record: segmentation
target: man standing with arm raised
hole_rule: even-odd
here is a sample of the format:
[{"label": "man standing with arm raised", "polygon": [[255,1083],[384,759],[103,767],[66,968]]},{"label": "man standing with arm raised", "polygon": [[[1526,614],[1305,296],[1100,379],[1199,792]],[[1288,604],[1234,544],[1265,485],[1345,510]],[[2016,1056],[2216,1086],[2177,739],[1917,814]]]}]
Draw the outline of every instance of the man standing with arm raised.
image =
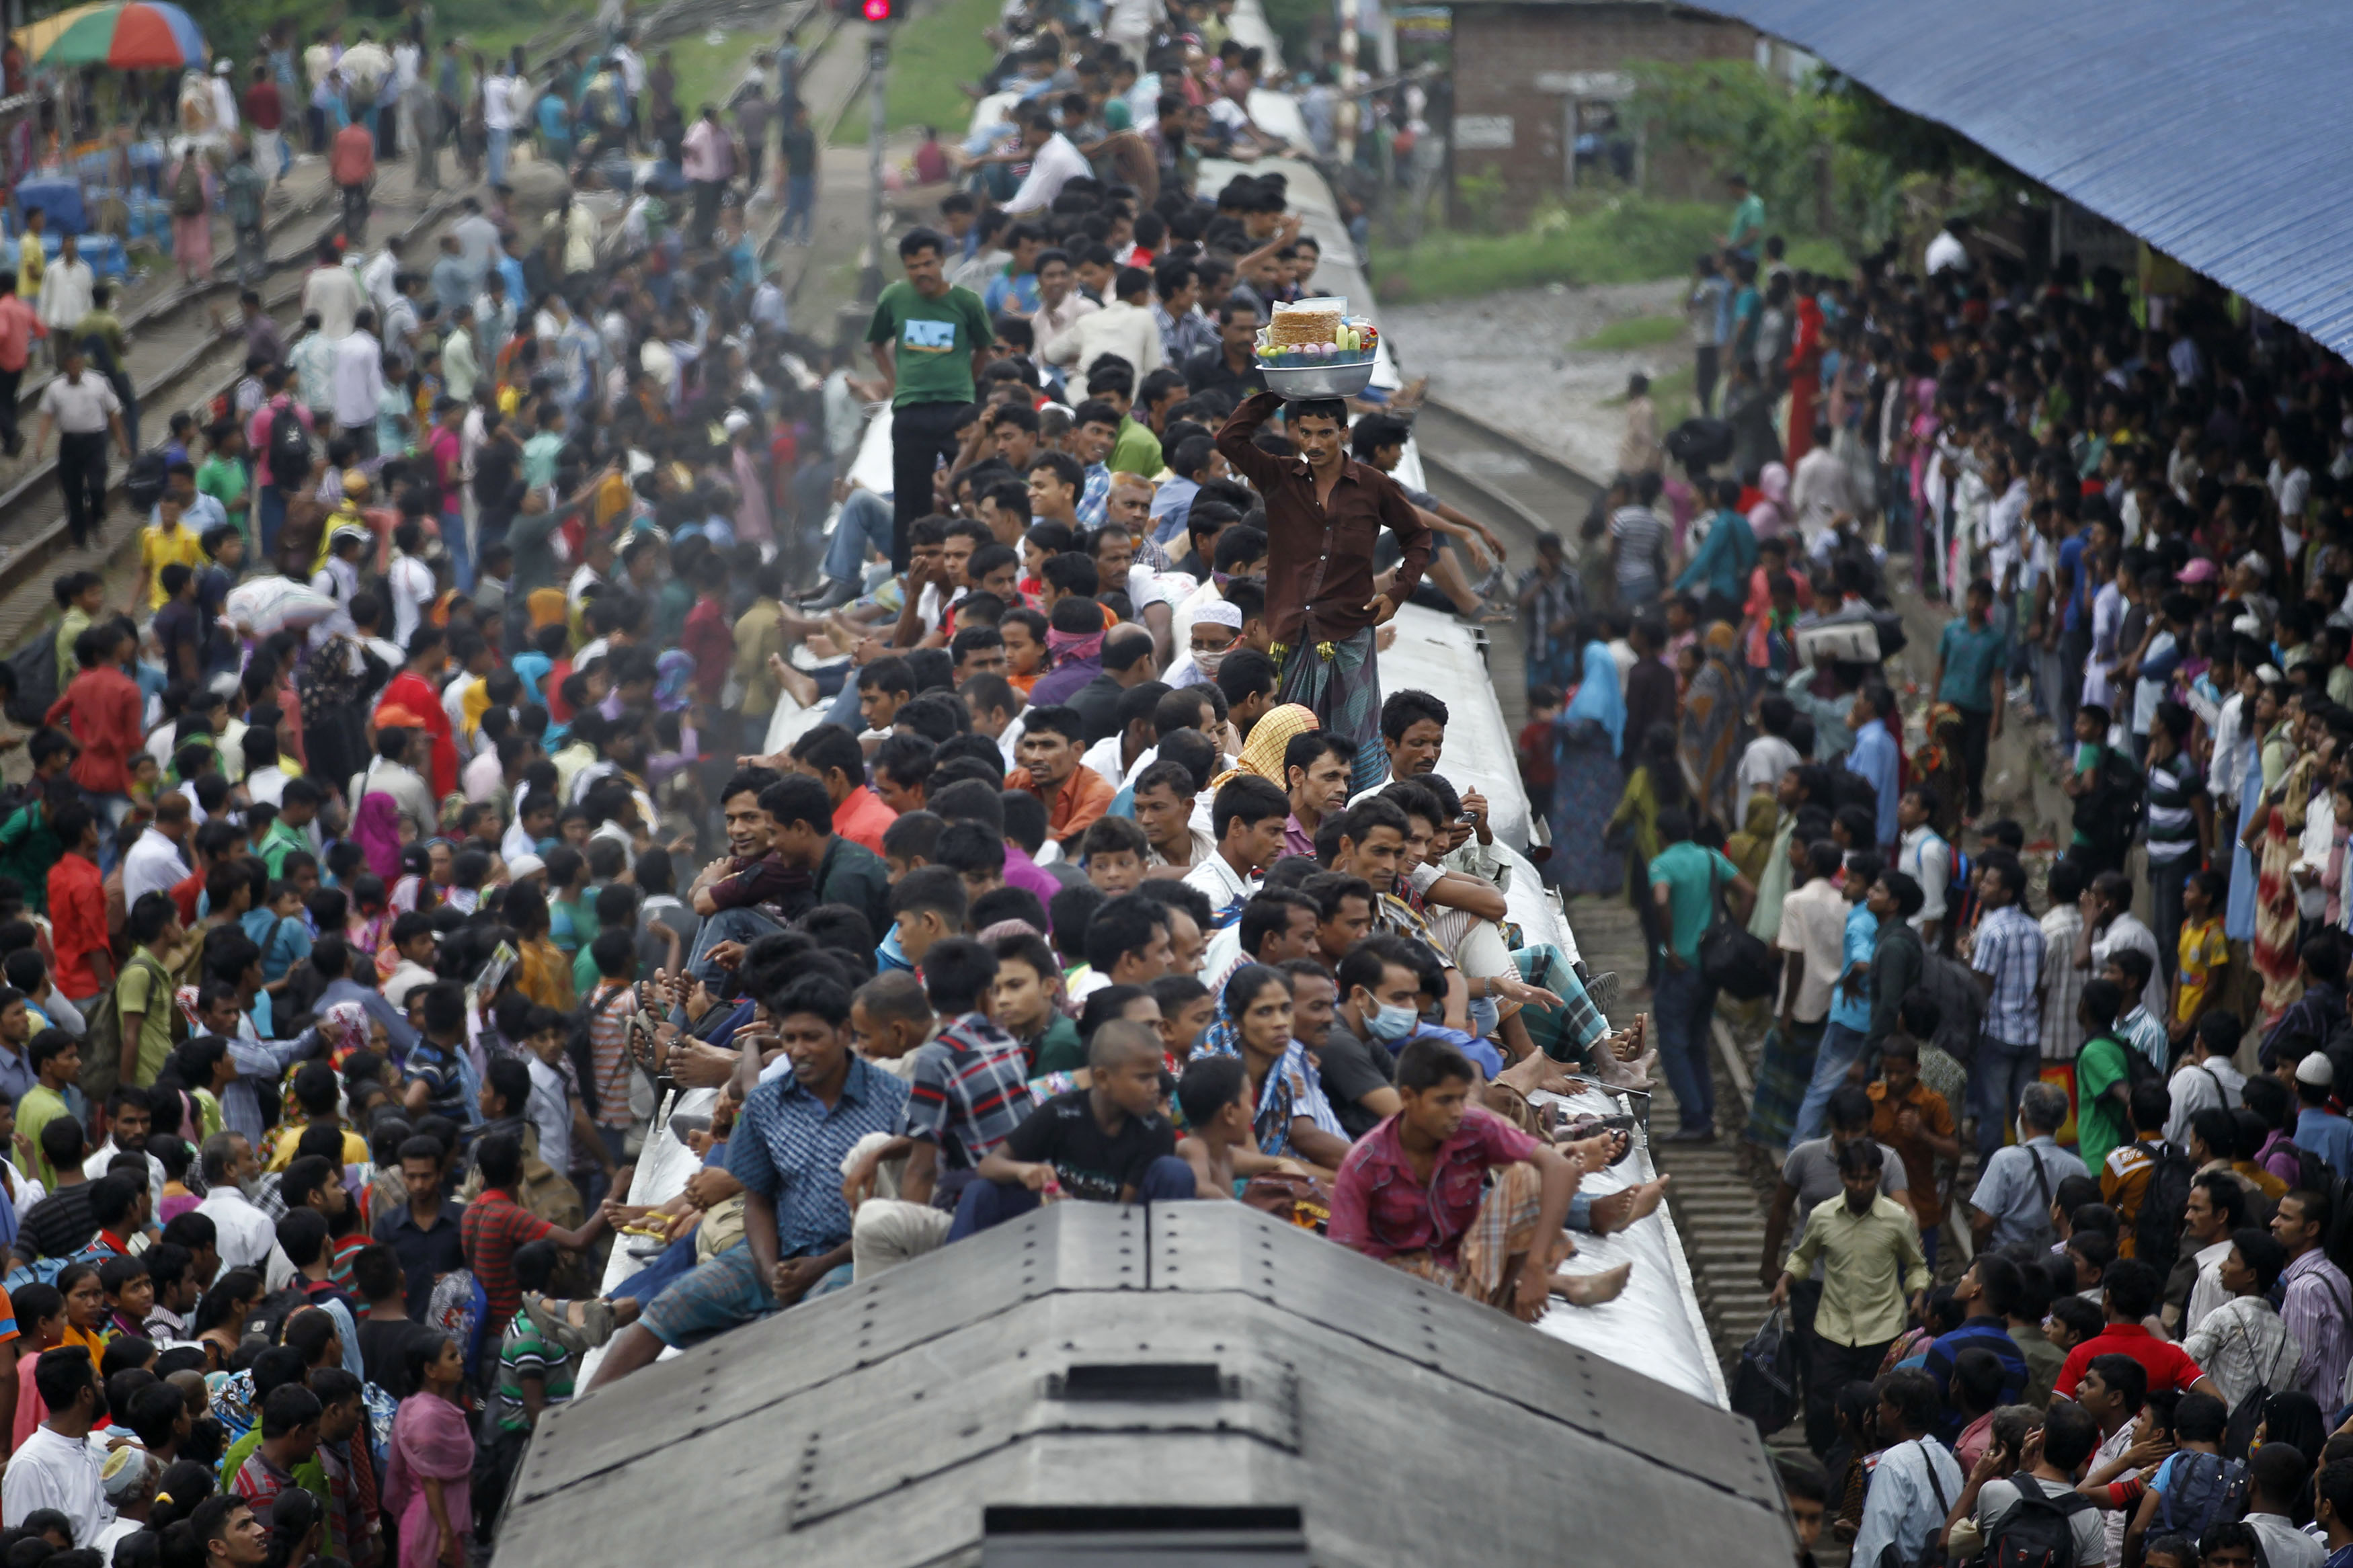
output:
[{"label": "man standing with arm raised", "polygon": [[[1301,703],[1316,712],[1322,731],[1354,746],[1353,790],[1374,788],[1388,770],[1377,727],[1381,704],[1374,635],[1417,586],[1431,553],[1432,537],[1394,479],[1346,457],[1346,405],[1336,398],[1291,404],[1285,424],[1297,457],[1280,458],[1256,446],[1254,437],[1281,402],[1270,392],[1245,400],[1216,437],[1217,447],[1265,500],[1269,542],[1266,617],[1280,675],[1279,701]],[[1376,593],[1371,560],[1381,528],[1396,532],[1403,555],[1388,593]]]}]

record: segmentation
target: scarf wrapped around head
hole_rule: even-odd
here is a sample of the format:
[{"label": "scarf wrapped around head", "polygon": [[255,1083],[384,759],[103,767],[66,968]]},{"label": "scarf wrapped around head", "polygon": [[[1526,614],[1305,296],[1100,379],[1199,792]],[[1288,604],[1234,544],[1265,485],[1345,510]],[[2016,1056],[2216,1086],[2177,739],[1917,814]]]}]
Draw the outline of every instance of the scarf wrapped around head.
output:
[{"label": "scarf wrapped around head", "polygon": [[354,817],[352,836],[364,850],[371,872],[386,880],[396,879],[400,872],[400,851],[396,806],[391,795],[379,790],[364,795]]},{"label": "scarf wrapped around head", "polygon": [[1318,731],[1322,725],[1313,710],[1299,704],[1282,704],[1266,710],[1253,725],[1240,752],[1237,767],[1219,774],[1212,783],[1212,789],[1220,788],[1229,780],[1244,774],[1254,775],[1274,784],[1279,788],[1287,788],[1284,758],[1291,742],[1299,735]]},{"label": "scarf wrapped around head", "polygon": [[683,709],[691,698],[687,687],[696,668],[693,657],[681,649],[670,648],[661,653],[657,659],[657,677],[654,699],[657,708],[663,711],[674,712]]},{"label": "scarf wrapped around head", "polygon": [[1047,635],[1047,647],[1056,668],[1073,662],[1084,662],[1100,658],[1105,633],[1100,630],[1088,634],[1072,634],[1049,628]]}]

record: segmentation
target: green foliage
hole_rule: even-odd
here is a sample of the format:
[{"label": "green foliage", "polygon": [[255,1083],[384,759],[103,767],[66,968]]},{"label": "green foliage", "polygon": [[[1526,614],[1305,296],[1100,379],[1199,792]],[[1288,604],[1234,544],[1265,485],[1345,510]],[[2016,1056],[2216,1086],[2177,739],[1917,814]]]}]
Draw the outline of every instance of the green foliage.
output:
[{"label": "green foliage", "polygon": [[1319,29],[1329,35],[1331,9],[1327,0],[1265,0],[1262,8],[1267,22],[1281,41],[1283,59],[1298,63],[1309,59],[1311,44]]},{"label": "green foliage", "polygon": [[1496,232],[1498,213],[1504,192],[1504,179],[1500,170],[1489,170],[1482,173],[1459,174],[1455,181],[1455,194],[1467,213],[1469,227],[1478,234],[1491,235]]},{"label": "green foliage", "polygon": [[1864,253],[1936,221],[1947,210],[1985,213],[2022,195],[2040,197],[2039,187],[1948,127],[1903,110],[1852,79],[1830,72],[1791,88],[1742,58],[1684,63],[1639,62],[1629,68],[1638,85],[1625,117],[1645,128],[1651,150],[1680,146],[1697,154],[1719,174],[1746,174],[1767,205],[1768,228],[1789,234],[1826,214],[1833,237],[1849,253]]},{"label": "green foliage", "polygon": [[1828,140],[1829,118],[1821,100],[1810,93],[1792,92],[1746,59],[1711,59],[1689,63],[1636,62],[1629,68],[1638,89],[1621,116],[1643,130],[1653,151],[1672,145],[1690,148],[1713,165],[1717,176],[1744,174],[1766,204],[1769,227],[1784,232],[1815,209],[1817,150]]},{"label": "green foliage", "polygon": [[[1376,235],[1371,272],[1376,293],[1384,302],[1405,303],[1461,297],[1555,282],[1586,284],[1642,281],[1686,275],[1694,256],[1709,248],[1722,230],[1727,209],[1721,204],[1659,202],[1635,195],[1580,196],[1572,205],[1546,207],[1520,232],[1497,236],[1433,231],[1414,246],[1384,245]],[[1791,237],[1790,265],[1821,270],[1841,270],[1844,260],[1835,245]]]},{"label": "green foliage", "polygon": [[[997,25],[999,8],[995,0],[949,0],[924,10],[919,18],[897,24],[892,27],[885,98],[888,124],[893,132],[922,124],[939,128],[945,141],[959,141],[971,117],[972,102],[962,90],[963,84],[979,81],[997,57],[983,34]],[[868,111],[863,94],[844,116],[833,140],[839,145],[863,144],[867,137]],[[828,48],[864,48],[864,25],[846,29]]]},{"label": "green foliage", "polygon": [[1630,351],[1652,346],[1673,340],[1683,332],[1685,325],[1681,319],[1671,316],[1628,317],[1609,323],[1577,345],[1580,349],[1599,351]]}]

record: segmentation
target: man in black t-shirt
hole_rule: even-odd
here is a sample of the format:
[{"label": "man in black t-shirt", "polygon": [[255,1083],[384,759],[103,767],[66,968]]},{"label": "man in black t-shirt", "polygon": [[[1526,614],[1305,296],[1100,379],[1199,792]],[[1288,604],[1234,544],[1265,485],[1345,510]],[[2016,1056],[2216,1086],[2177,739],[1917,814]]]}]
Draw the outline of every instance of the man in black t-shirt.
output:
[{"label": "man in black t-shirt", "polygon": [[[153,616],[153,628],[163,653],[166,672],[172,679],[193,684],[201,679],[204,636],[203,617],[197,605],[196,582],[193,569],[181,562],[165,565],[159,574],[159,584],[167,598]],[[168,496],[158,505],[176,507]]]},{"label": "man in black t-shirt", "polygon": [[1198,1196],[1192,1167],[1176,1154],[1175,1128],[1159,1109],[1164,1091],[1160,1038],[1151,1025],[1118,1019],[1099,1026],[1089,1047],[1090,1086],[1048,1099],[977,1166],[976,1178],[965,1191],[948,1237],[951,1243],[1033,1210],[1042,1202],[1060,1198],[1121,1203],[1166,1201]]}]

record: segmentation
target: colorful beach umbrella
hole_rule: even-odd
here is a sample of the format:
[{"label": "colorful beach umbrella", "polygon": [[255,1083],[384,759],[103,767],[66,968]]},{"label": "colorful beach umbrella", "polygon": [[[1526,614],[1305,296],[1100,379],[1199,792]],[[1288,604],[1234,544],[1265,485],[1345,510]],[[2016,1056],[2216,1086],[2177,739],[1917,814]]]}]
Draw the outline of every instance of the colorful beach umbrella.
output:
[{"label": "colorful beach umbrella", "polygon": [[74,7],[16,30],[12,37],[35,66],[101,66],[128,69],[171,68],[204,64],[208,53],[202,33],[180,6],[159,0],[132,0],[119,4],[95,4]]}]

